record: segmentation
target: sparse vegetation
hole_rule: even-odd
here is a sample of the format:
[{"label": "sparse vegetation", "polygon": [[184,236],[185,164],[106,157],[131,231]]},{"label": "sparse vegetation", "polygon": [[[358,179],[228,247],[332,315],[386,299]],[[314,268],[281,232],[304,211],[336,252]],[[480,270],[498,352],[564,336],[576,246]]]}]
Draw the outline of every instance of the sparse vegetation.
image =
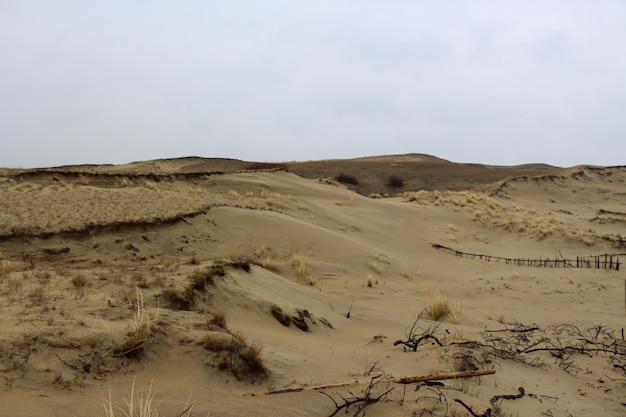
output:
[{"label": "sparse vegetation", "polygon": [[[330,179],[308,183],[287,173],[240,173],[244,163],[238,162],[236,175],[213,175],[207,162],[193,159],[178,165],[167,161],[101,169],[94,166],[58,168],[54,179],[43,170],[18,170],[23,174],[0,175],[0,195],[4,204],[0,229],[0,301],[4,331],[0,338],[0,374],[7,396],[41,388],[50,395],[41,401],[58,408],[57,395],[62,396],[68,414],[80,414],[78,402],[93,401],[94,386],[153,375],[170,358],[184,356],[184,365],[198,366],[201,377],[193,371],[185,381],[209,396],[208,408],[214,407],[211,392],[221,393],[213,412],[219,412],[251,383],[267,378],[267,368],[276,362],[279,375],[265,385],[276,389],[323,382],[362,379],[363,360],[382,358],[395,376],[404,372],[401,350],[428,373],[495,369],[502,375],[495,381],[456,380],[442,388],[425,383],[397,390],[367,410],[367,414],[394,414],[440,417],[468,414],[453,398],[460,398],[480,413],[515,415],[483,395],[494,390],[513,398],[518,379],[531,380],[539,365],[543,376],[528,386],[534,397],[512,402],[519,412],[529,403],[537,414],[567,414],[585,399],[595,414],[618,415],[623,406],[618,402],[626,369],[624,337],[620,332],[622,278],[612,271],[542,270],[521,275],[512,274],[515,265],[492,259],[480,263],[453,256],[443,260],[426,243],[459,239],[459,248],[483,253],[496,246],[494,255],[520,255],[568,258],[585,244],[610,254],[621,238],[620,193],[626,180],[626,169],[616,169],[601,182],[588,177],[572,183],[542,180],[537,187],[516,181],[504,192],[494,190],[403,193],[416,204],[398,201],[368,201]],[[349,188],[378,197],[396,196],[417,184],[453,189],[469,180],[432,179],[433,167],[416,175],[398,163],[374,173],[348,161],[337,169],[316,172],[315,178],[329,178],[339,171],[356,173],[359,183]],[[167,381],[173,392],[162,401],[152,388],[135,388],[109,398],[106,416],[143,416],[163,414],[164,402],[190,388]],[[380,393],[363,394],[362,388],[332,388],[335,405],[352,415],[365,403]],[[393,348],[391,331],[413,303],[424,311]],[[311,375],[305,365],[319,366],[319,361],[288,365],[303,357],[315,360],[327,346],[332,352],[323,362],[332,372],[319,368]],[[522,318],[545,317],[545,323],[520,327],[497,306],[511,302],[506,314]],[[432,288],[446,295],[441,309],[425,297]],[[393,172],[404,180],[403,189],[392,189],[384,180]],[[235,330],[268,339],[266,350]],[[574,324],[544,327],[559,317],[571,317]],[[314,281],[319,276],[316,290],[284,282],[284,277],[305,285]],[[309,314],[303,305],[334,320],[337,330],[326,319]],[[604,322],[614,327],[579,328],[575,325]],[[284,408],[271,397],[269,410],[285,414]],[[469,315],[451,296],[463,293]],[[351,299],[363,297],[352,312]],[[365,345],[373,333],[377,345]],[[233,411],[251,412],[246,404]],[[519,235],[507,240],[504,232]],[[164,172],[143,174],[156,168]],[[553,394],[559,399],[539,397]]]}]

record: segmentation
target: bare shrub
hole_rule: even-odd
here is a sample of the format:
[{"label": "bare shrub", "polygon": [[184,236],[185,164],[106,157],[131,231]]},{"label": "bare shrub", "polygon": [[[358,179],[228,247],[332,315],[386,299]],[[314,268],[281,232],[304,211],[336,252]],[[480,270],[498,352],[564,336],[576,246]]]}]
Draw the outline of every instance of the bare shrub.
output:
[{"label": "bare shrub", "polygon": [[360,183],[359,182],[355,176],[343,173],[342,173],[335,177],[335,179],[339,182],[345,184],[357,185]]},{"label": "bare shrub", "polygon": [[386,184],[391,187],[398,188],[402,188],[404,185],[404,180],[400,177],[394,175],[387,177],[387,181]]}]

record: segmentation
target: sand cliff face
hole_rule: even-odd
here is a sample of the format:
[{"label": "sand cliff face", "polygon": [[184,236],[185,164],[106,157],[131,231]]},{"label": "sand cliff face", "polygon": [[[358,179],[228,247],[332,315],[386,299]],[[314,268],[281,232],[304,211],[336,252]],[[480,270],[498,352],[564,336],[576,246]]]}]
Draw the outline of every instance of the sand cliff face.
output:
[{"label": "sand cliff face", "polygon": [[[336,410],[333,401],[315,391],[259,397],[243,397],[249,392],[359,380],[378,375],[397,377],[477,369],[495,369],[497,374],[405,391],[399,386],[378,403],[367,406],[367,415],[466,415],[460,399],[480,414],[500,406],[507,415],[575,415],[614,416],[623,413],[626,348],[622,335],[624,307],[623,270],[525,267],[487,259],[458,257],[432,247],[437,244],[465,252],[502,258],[567,259],[604,254],[626,261],[623,238],[626,234],[626,168],[579,167],[565,170],[542,166],[519,167],[503,175],[502,168],[459,166],[429,156],[414,156],[303,164],[261,166],[234,160],[192,158],[142,162],[121,166],[90,166],[32,170],[4,170],[0,182],[0,355],[2,359],[0,400],[7,415],[106,415],[102,402],[124,405],[134,381],[139,394],[151,384],[162,415],[180,415],[188,398],[194,405],[193,415],[328,415]],[[341,171],[362,179],[360,194],[333,180]],[[368,385],[324,390],[341,405],[349,390],[359,396]],[[383,188],[391,174],[407,179],[401,188]],[[516,395],[520,386],[526,388],[523,398],[490,400],[494,395]],[[420,175],[409,176],[409,166],[422,163]],[[438,190],[422,190],[425,174]],[[449,170],[459,173],[447,187],[443,182]],[[382,380],[372,391],[385,393],[388,384]],[[320,178],[303,178],[293,172],[304,170]]]}]

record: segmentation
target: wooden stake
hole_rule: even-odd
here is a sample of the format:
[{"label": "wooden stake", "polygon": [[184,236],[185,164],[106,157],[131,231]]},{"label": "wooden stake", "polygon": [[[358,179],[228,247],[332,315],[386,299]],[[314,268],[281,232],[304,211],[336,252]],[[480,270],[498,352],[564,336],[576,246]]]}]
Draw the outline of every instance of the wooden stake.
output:
[{"label": "wooden stake", "polygon": [[[486,370],[456,372],[409,377],[397,378],[383,380],[380,382],[387,382],[401,384],[409,384],[419,382],[453,379],[467,378],[495,374],[495,369],[488,369]],[[290,388],[280,390],[243,394],[246,396],[263,396],[276,394],[287,393],[310,391],[347,386],[371,384],[371,380],[369,379],[365,381],[355,381],[340,383],[333,383],[324,385],[304,387]]]}]

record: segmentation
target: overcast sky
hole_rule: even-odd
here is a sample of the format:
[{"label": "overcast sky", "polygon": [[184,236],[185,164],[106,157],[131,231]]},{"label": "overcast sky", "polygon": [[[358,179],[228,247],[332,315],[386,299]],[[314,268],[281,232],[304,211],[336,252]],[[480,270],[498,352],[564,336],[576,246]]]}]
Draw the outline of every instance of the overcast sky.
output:
[{"label": "overcast sky", "polygon": [[506,165],[540,162],[566,167],[579,164],[626,165],[626,0],[503,1],[331,0],[240,1],[80,0],[0,0],[0,167],[35,167],[87,163],[117,163],[182,156],[226,157],[257,161],[294,161],[422,152],[453,161]]}]

